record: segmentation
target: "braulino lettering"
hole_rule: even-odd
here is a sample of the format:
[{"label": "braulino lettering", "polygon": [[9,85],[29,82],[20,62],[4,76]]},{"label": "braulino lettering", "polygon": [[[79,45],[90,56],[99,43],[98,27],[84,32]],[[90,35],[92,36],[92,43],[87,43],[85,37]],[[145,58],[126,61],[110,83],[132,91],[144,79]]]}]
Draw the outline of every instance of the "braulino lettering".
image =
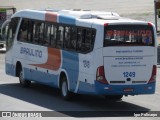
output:
[{"label": "braulino lettering", "polygon": [[31,49],[29,48],[21,47],[20,52],[22,54],[29,55],[30,56],[37,57],[41,58],[42,56],[42,51],[38,50]]}]

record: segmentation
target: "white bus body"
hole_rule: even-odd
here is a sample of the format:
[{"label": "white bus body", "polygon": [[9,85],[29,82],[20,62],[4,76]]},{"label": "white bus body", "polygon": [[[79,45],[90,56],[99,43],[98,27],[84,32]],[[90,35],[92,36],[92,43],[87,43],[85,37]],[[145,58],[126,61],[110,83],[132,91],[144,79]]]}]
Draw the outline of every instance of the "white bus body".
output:
[{"label": "white bus body", "polygon": [[[120,98],[125,95],[154,94],[155,90],[156,77],[157,51],[157,45],[155,28],[153,24],[141,21],[133,20],[120,17],[118,14],[110,12],[83,11],[65,10],[56,11],[48,10],[40,11],[36,10],[23,10],[14,14],[12,17],[7,35],[6,71],[6,74],[19,77],[20,83],[24,86],[29,86],[31,81],[35,81],[52,86],[56,87],[61,89],[63,98],[68,98],[71,92],[81,94],[90,94],[112,96]],[[26,28],[27,25],[27,36],[24,41],[21,37],[22,30]],[[13,21],[14,25],[11,25]],[[47,39],[47,42],[44,40]]]}]

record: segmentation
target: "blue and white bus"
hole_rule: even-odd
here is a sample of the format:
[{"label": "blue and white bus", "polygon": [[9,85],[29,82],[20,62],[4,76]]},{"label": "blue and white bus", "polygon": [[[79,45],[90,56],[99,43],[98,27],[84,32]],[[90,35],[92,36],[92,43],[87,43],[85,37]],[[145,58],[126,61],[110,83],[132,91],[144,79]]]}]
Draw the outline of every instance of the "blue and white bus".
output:
[{"label": "blue and white bus", "polygon": [[62,97],[65,99],[69,99],[72,93],[83,94],[102,95],[115,100],[121,99],[124,96],[132,95],[151,94],[155,94],[157,56],[157,43],[155,27],[152,23],[148,22],[133,20],[120,17],[117,13],[109,12],[75,10],[31,10],[27,9],[18,12],[13,15],[9,24],[7,35],[7,49],[5,61],[6,69],[6,74],[18,77],[22,86],[26,87],[30,86],[32,80],[33,81],[37,82],[58,88],[61,90]]}]

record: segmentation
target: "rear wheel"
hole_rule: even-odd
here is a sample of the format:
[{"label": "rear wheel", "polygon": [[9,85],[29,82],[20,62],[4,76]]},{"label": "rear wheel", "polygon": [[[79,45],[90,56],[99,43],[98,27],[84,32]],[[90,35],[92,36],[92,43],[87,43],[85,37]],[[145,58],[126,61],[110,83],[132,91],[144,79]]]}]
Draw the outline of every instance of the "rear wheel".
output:
[{"label": "rear wheel", "polygon": [[30,87],[31,83],[31,81],[25,80],[24,77],[23,72],[21,67],[19,70],[19,77],[20,85],[23,87]]},{"label": "rear wheel", "polygon": [[61,80],[61,87],[60,85],[61,94],[62,98],[66,100],[70,100],[71,98],[71,93],[68,89],[68,85],[66,77],[63,77]]},{"label": "rear wheel", "polygon": [[114,101],[118,101],[122,99],[123,95],[107,95],[104,97],[108,100]]}]

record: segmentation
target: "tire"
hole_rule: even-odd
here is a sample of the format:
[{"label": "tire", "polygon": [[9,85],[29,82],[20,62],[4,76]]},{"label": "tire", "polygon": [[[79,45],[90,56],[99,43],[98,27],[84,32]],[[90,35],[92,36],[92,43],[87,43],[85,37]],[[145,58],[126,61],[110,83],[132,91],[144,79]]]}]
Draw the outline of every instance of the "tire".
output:
[{"label": "tire", "polygon": [[25,80],[23,76],[23,74],[22,67],[19,72],[19,77],[20,85],[23,87],[27,88],[31,86],[31,81]]},{"label": "tire", "polygon": [[107,95],[104,97],[108,100],[114,101],[118,101],[122,100],[123,95]]},{"label": "tire", "polygon": [[61,85],[60,83],[61,87],[60,85],[61,95],[64,100],[70,100],[71,98],[71,93],[68,89],[68,85],[66,77],[63,77],[61,80]]}]

